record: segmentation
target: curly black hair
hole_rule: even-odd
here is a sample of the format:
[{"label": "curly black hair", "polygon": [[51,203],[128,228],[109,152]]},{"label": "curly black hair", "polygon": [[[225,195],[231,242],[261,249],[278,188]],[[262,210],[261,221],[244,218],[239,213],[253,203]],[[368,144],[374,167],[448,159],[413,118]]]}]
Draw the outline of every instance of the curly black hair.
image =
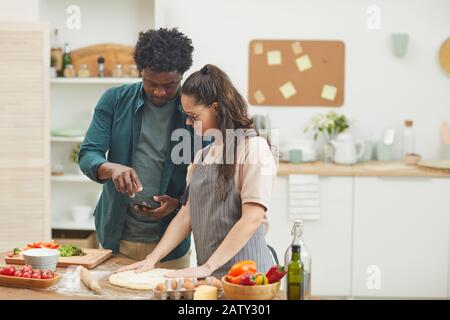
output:
[{"label": "curly black hair", "polygon": [[155,72],[166,72],[177,71],[182,74],[188,70],[192,64],[192,56],[193,48],[191,39],[190,39],[176,28],[171,29],[161,28],[157,30],[153,29],[139,33],[139,37],[135,47],[134,58],[137,66],[140,71],[148,67]]}]

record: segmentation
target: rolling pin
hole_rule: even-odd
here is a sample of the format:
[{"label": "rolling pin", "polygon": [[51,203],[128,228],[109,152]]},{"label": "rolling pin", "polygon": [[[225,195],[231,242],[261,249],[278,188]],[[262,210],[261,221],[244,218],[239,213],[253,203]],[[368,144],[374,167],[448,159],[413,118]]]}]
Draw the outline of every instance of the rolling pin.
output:
[{"label": "rolling pin", "polygon": [[92,275],[89,270],[82,266],[78,266],[78,268],[80,272],[81,280],[86,286],[88,288],[92,291],[98,294],[99,293],[101,292],[101,288],[97,280],[92,277]]}]

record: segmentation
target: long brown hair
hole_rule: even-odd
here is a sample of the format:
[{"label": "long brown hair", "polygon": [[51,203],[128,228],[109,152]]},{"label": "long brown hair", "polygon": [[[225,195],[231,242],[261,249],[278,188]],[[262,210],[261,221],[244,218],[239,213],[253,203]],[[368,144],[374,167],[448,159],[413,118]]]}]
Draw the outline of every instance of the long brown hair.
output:
[{"label": "long brown hair", "polygon": [[[184,83],[181,90],[182,94],[193,97],[197,103],[209,106],[215,102],[217,103],[216,112],[216,119],[218,127],[223,137],[227,137],[226,130],[231,129],[235,130],[240,129],[253,129],[254,125],[253,121],[248,115],[247,111],[248,107],[245,100],[234,86],[228,76],[218,67],[207,63],[202,69],[191,74]],[[218,169],[218,177],[219,183],[217,187],[224,201],[230,186],[231,179],[234,179],[236,159],[237,144],[235,140],[231,141],[224,139],[222,156],[223,160]],[[226,162],[226,155],[229,143],[232,143],[234,150],[234,163],[230,164]]]}]

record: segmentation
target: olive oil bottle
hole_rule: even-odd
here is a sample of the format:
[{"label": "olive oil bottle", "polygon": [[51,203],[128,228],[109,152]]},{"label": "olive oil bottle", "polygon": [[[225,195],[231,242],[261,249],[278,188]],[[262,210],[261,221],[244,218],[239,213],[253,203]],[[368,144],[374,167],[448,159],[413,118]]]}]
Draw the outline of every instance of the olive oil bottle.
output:
[{"label": "olive oil bottle", "polygon": [[[291,244],[287,249],[285,255],[285,265],[288,266],[293,259],[293,250],[294,246],[298,246],[300,251],[299,255],[303,270],[302,278],[301,297],[302,300],[307,300],[311,298],[311,255],[306,244],[303,239],[303,224],[301,220],[295,220],[291,233],[293,240]],[[285,284],[286,292],[289,286],[288,281],[288,277],[286,277]]]},{"label": "olive oil bottle", "polygon": [[288,265],[287,284],[288,282],[287,292],[287,296],[288,300],[303,300],[303,294],[302,290],[303,286],[303,265],[300,256],[301,247],[298,245],[292,245],[292,256],[291,260]]}]

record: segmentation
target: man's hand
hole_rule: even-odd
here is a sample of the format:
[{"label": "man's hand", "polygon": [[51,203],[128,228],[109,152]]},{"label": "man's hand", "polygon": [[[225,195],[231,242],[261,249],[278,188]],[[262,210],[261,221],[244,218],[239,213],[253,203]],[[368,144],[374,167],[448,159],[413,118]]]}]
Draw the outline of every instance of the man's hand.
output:
[{"label": "man's hand", "polygon": [[131,198],[134,198],[135,192],[139,192],[143,190],[142,185],[134,169],[124,165],[112,163],[105,163],[100,166],[98,170],[98,175],[100,179],[112,179],[113,182],[117,191],[123,193],[128,193]]},{"label": "man's hand", "polygon": [[138,206],[135,206],[135,209],[153,218],[158,220],[161,219],[171,213],[177,208],[179,204],[179,200],[171,197],[167,195],[162,195],[160,196],[155,196],[154,195],[153,200],[161,203],[161,206],[156,209],[152,209],[142,208],[142,210],[139,209]]}]

